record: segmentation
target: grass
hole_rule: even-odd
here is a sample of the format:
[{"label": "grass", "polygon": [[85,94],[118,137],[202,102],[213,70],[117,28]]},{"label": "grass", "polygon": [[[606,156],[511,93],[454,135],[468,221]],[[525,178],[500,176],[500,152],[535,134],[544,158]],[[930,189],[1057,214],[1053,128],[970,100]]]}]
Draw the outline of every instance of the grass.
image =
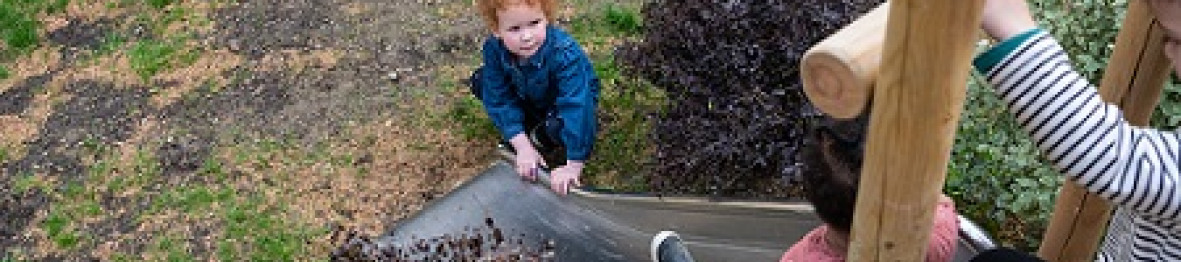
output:
[{"label": "grass", "polygon": [[39,45],[41,39],[37,32],[41,26],[40,22],[35,19],[38,14],[55,14],[63,11],[70,2],[69,0],[0,0],[0,39],[4,46],[4,52],[0,56],[1,60],[11,59],[15,55],[27,53]]},{"label": "grass", "polygon": [[639,12],[636,8],[628,7],[612,3],[608,3],[604,8],[603,20],[613,32],[618,32],[627,35],[639,35],[642,31],[642,19]]},{"label": "grass", "polygon": [[320,234],[323,230],[316,230],[286,222],[277,215],[282,212],[283,208],[279,207],[268,208],[263,205],[264,197],[258,194],[241,197],[229,203],[220,213],[220,218],[225,225],[226,233],[225,237],[218,245],[217,256],[224,261],[256,260],[279,261],[290,261],[301,255],[306,250],[307,239],[314,235]]},{"label": "grass", "polygon": [[188,213],[193,213],[206,210],[215,203],[229,201],[237,194],[228,188],[220,190],[215,190],[203,185],[195,186],[174,188],[168,189],[153,202],[152,209],[156,211],[166,210],[179,210]]},{"label": "grass", "polygon": [[[7,67],[3,65],[0,65],[0,81],[5,80],[6,80],[11,77],[11,74]],[[0,161],[1,163],[3,159],[0,159]]]},{"label": "grass", "polygon": [[178,42],[172,41],[147,40],[136,43],[129,52],[129,56],[132,69],[145,81],[156,75],[158,73],[168,68],[177,56],[180,46]]},{"label": "grass", "polygon": [[570,26],[572,35],[587,49],[601,84],[599,119],[602,124],[595,146],[595,154],[588,164],[585,176],[590,183],[598,187],[620,191],[645,191],[648,185],[644,168],[653,151],[648,141],[649,123],[646,116],[662,109],[667,100],[662,91],[641,80],[625,76],[622,67],[615,61],[611,51],[624,40],[635,39],[642,31],[642,21],[637,5],[607,3],[591,10],[597,10],[574,20]]},{"label": "grass", "polygon": [[37,45],[40,40],[37,31],[40,24],[34,19],[32,14],[25,8],[29,7],[10,1],[0,1],[0,35],[3,39],[3,42],[7,48],[19,51],[26,51],[30,50]]},{"label": "grass", "polygon": [[191,254],[188,253],[185,249],[185,242],[174,235],[168,235],[156,240],[156,241],[152,247],[153,251],[164,254],[164,261],[175,262],[196,261]]},{"label": "grass", "polygon": [[[250,140],[218,148],[191,174],[165,175],[149,135],[143,144],[105,144],[94,139],[80,142],[77,156],[86,169],[80,180],[51,180],[30,174],[15,175],[11,179],[16,192],[41,191],[51,197],[43,219],[31,223],[31,229],[46,233],[33,244],[48,251],[50,256],[73,257],[93,252],[101,240],[118,242],[119,246],[143,246],[137,250],[114,250],[112,255],[101,259],[117,261],[136,261],[148,257],[154,260],[185,261],[218,259],[228,261],[257,260],[314,260],[327,256],[316,252],[332,248],[318,240],[328,235],[328,227],[295,218],[303,215],[287,205],[300,195],[281,188],[304,171],[370,177],[388,171],[374,165],[362,165],[380,154],[366,154],[366,146],[386,142],[374,135],[362,138],[345,138],[304,145],[287,138]],[[194,61],[206,52],[192,46],[190,33],[168,29],[185,21],[209,21],[188,1],[162,0],[116,0],[106,2],[106,8],[134,9],[141,21],[155,38],[136,38],[125,32],[111,32],[98,39],[101,44],[84,59],[67,66],[87,67],[107,60],[95,58],[125,54],[131,70],[121,69],[146,81]],[[620,163],[626,158],[643,159],[632,155],[635,142],[646,136],[640,109],[651,102],[640,93],[622,90],[637,84],[621,77],[610,57],[607,46],[622,37],[635,35],[641,29],[636,9],[626,4],[597,5],[592,13],[580,15],[578,19],[591,19],[579,37],[588,39],[597,51],[591,54],[604,84],[604,114],[631,122],[609,121],[600,132],[605,142],[600,143],[603,157],[608,158],[598,168],[606,170],[606,163]],[[4,50],[14,50],[13,42],[32,49],[40,46],[38,17],[51,12],[61,12],[69,0],[0,0],[0,19]],[[449,128],[460,122],[477,124],[453,130],[457,136],[471,139],[496,141],[497,132],[484,114],[482,105],[472,97],[441,97],[431,88],[413,100],[436,102],[435,98],[448,99],[445,110],[431,112],[440,127]],[[234,86],[249,78],[252,71],[243,69],[221,76],[205,76],[201,89],[215,93],[226,86]],[[190,246],[197,237],[194,228],[209,232],[213,242],[208,254],[192,253]],[[112,236],[90,231],[111,222],[132,224],[133,230]],[[429,141],[409,141],[403,150],[430,152],[449,149]],[[465,94],[461,80],[445,80],[442,88]],[[14,149],[0,146],[0,163],[10,161]],[[9,59],[26,59],[12,56],[0,56],[0,65],[13,65]],[[0,79],[9,77],[8,67],[0,66]],[[116,201],[105,201],[105,194],[113,195]],[[22,252],[13,258],[26,259]],[[45,86],[37,92],[49,92]]]},{"label": "grass", "polygon": [[176,1],[174,0],[145,0],[145,3],[152,7],[160,9],[164,8],[174,3]]},{"label": "grass", "polygon": [[18,175],[13,183],[14,189],[18,192],[28,192],[35,189],[46,190],[48,189],[49,185],[35,176],[31,174],[25,174],[21,175]]},{"label": "grass", "polygon": [[82,238],[81,235],[72,228],[73,218],[61,208],[54,208],[42,224],[42,228],[46,233],[51,241],[59,248],[68,250],[77,247]]},{"label": "grass", "polygon": [[4,163],[8,162],[9,158],[11,157],[10,152],[11,149],[7,146],[0,145],[0,164],[4,164]]}]

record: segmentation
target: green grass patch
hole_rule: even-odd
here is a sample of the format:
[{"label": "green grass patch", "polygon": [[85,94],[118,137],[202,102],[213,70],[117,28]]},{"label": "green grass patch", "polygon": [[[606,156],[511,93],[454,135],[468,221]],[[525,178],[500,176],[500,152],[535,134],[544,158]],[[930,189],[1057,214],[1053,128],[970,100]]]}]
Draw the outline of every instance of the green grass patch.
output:
[{"label": "green grass patch", "polygon": [[90,165],[88,169],[91,175],[97,177],[101,177],[113,173],[115,169],[114,164],[109,161],[105,160],[97,160],[94,164]]},{"label": "green grass patch", "polygon": [[146,40],[136,43],[129,52],[130,63],[133,70],[145,81],[159,73],[169,68],[169,67],[176,57],[181,47],[179,43],[175,41]]},{"label": "green grass patch", "polygon": [[468,96],[454,102],[446,114],[445,119],[452,123],[460,123],[460,133],[463,138],[474,140],[490,140],[494,141],[498,139],[498,131],[486,114],[482,104],[478,99]]},{"label": "green grass patch", "polygon": [[126,36],[118,32],[110,32],[104,36],[99,45],[88,58],[88,59],[83,62],[91,63],[95,59],[109,55],[123,49],[126,45],[128,40]]},{"label": "green grass patch", "polygon": [[72,181],[74,182],[68,182],[62,187],[61,191],[62,197],[68,201],[76,200],[84,196],[86,192],[86,188],[83,186],[82,182]]},{"label": "green grass patch", "polygon": [[7,146],[0,146],[0,164],[3,164],[8,162],[10,157],[11,157],[11,149]]},{"label": "green grass patch", "polygon": [[173,209],[188,213],[192,213],[205,210],[214,203],[225,202],[233,199],[235,194],[232,190],[228,188],[221,190],[213,190],[205,186],[193,186],[191,187],[182,187],[169,189],[161,194],[153,201],[152,210],[158,212],[164,210]]},{"label": "green grass patch", "polygon": [[206,159],[203,163],[201,167],[198,172],[200,174],[213,176],[217,183],[224,183],[228,178],[229,173],[226,172],[224,164],[218,160],[211,157]]},{"label": "green grass patch", "polygon": [[154,8],[162,9],[176,2],[176,0],[145,0],[145,3],[149,6],[153,7]]},{"label": "green grass patch", "polygon": [[652,157],[653,148],[649,141],[649,115],[660,112],[668,102],[662,91],[640,79],[624,76],[622,66],[617,64],[611,52],[613,39],[634,39],[642,33],[643,25],[638,3],[609,3],[590,8],[591,12],[577,16],[570,25],[570,32],[588,51],[601,85],[598,115],[601,126],[595,145],[595,152],[584,173],[587,182],[598,187],[620,191],[646,191],[648,186],[645,166]]},{"label": "green grass patch", "polygon": [[13,182],[14,189],[19,193],[28,192],[34,189],[43,189],[49,185],[42,181],[35,176],[31,174],[23,174],[15,177],[15,179]]},{"label": "green grass patch", "polygon": [[604,8],[603,15],[602,14],[603,19],[613,31],[629,35],[636,35],[642,33],[642,19],[640,13],[637,8],[620,5],[612,3],[608,3]]},{"label": "green grass patch", "polygon": [[64,210],[57,208],[53,208],[50,213],[42,224],[42,228],[46,233],[50,240],[58,247],[64,249],[71,249],[76,247],[82,241],[82,236],[71,227],[73,218]]},{"label": "green grass patch", "polygon": [[606,3],[590,9],[592,12],[579,15],[572,20],[569,26],[571,32],[579,42],[585,44],[600,40],[595,38],[588,38],[588,36],[607,37],[628,37],[637,36],[642,33],[643,25],[642,17],[639,11],[639,6],[628,4]]},{"label": "green grass patch", "polygon": [[82,215],[88,217],[92,217],[97,216],[103,214],[103,210],[102,205],[95,200],[91,199],[92,200],[87,200],[80,203],[79,204],[78,208]]},{"label": "green grass patch", "polygon": [[[9,70],[6,66],[2,65],[0,65],[0,80],[6,80],[11,77],[11,74]],[[3,162],[4,159],[0,158],[0,162]]]},{"label": "green grass patch", "polygon": [[0,0],[0,41],[8,49],[2,57],[9,58],[16,54],[26,53],[39,45],[40,39],[37,32],[41,25],[35,18],[40,14],[54,14],[64,11],[70,0]]},{"label": "green grass patch", "polygon": [[38,45],[40,39],[36,32],[41,25],[33,18],[36,14],[36,9],[32,8],[21,1],[8,0],[0,2],[0,37],[7,48],[23,52],[30,50]]},{"label": "green grass patch", "polygon": [[221,214],[221,218],[225,224],[226,236],[219,242],[217,252],[218,258],[224,261],[238,261],[243,260],[290,261],[305,255],[307,242],[312,236],[323,234],[324,229],[310,229],[306,226],[298,225],[288,222],[282,218],[283,207],[266,208],[261,204],[265,201],[260,194],[253,195],[239,198],[227,205]]},{"label": "green grass patch", "polygon": [[586,172],[589,181],[599,187],[621,191],[648,191],[648,185],[645,167],[652,156],[653,149],[649,141],[650,124],[647,116],[658,112],[664,108],[667,103],[667,99],[662,91],[641,80],[623,76],[620,67],[610,55],[593,58],[596,71],[602,85],[599,115],[600,121],[604,123],[596,142],[595,156],[588,163]]},{"label": "green grass patch", "polygon": [[196,261],[191,253],[190,255],[186,250],[187,243],[182,239],[173,235],[168,235],[156,240],[152,247],[153,251],[163,254],[164,261],[175,262],[181,262]]}]

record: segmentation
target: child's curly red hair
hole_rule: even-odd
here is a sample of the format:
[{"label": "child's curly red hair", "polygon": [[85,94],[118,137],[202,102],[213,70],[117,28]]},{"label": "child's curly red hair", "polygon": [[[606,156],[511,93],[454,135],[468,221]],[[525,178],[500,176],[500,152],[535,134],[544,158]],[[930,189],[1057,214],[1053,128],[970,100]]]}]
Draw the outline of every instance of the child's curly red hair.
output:
[{"label": "child's curly red hair", "polygon": [[496,30],[498,26],[498,19],[497,12],[505,9],[510,6],[517,5],[525,5],[529,6],[540,7],[549,22],[553,23],[556,16],[557,0],[476,0],[476,7],[488,26],[490,30]]}]

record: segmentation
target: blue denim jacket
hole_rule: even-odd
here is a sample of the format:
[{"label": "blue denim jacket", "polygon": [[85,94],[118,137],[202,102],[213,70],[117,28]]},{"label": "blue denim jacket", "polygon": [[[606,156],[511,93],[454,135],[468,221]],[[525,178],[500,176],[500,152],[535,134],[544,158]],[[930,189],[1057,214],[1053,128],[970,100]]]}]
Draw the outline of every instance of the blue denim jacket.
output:
[{"label": "blue denim jacket", "polygon": [[525,131],[523,124],[525,114],[538,118],[554,112],[562,121],[560,138],[566,149],[567,160],[586,160],[592,151],[597,129],[596,110],[599,93],[598,79],[589,58],[571,36],[551,24],[547,29],[547,37],[540,50],[526,61],[518,62],[499,39],[491,36],[483,43],[483,68],[479,78],[484,106],[492,121],[506,140]]}]

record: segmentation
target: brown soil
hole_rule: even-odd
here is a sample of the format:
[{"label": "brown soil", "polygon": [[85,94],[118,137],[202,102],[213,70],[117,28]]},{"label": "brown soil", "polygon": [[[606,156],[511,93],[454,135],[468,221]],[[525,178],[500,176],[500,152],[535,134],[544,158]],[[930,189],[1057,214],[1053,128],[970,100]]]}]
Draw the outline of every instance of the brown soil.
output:
[{"label": "brown soil", "polygon": [[[152,210],[153,203],[166,199],[165,192],[181,187],[205,187],[212,191],[231,189],[240,195],[263,195],[263,207],[283,207],[278,215],[292,225],[321,229],[343,227],[377,235],[485,168],[492,158],[492,142],[467,140],[453,131],[457,126],[426,123],[465,91],[442,83],[457,83],[471,70],[484,29],[465,0],[418,1],[268,0],[208,3],[184,0],[167,10],[185,9],[193,16],[157,29],[136,17],[147,13],[151,21],[161,21],[164,12],[136,4],[112,9],[104,2],[71,3],[62,14],[40,17],[44,46],[16,61],[0,61],[13,75],[0,83],[0,146],[9,153],[0,165],[0,257],[10,254],[29,260],[87,259],[110,260],[121,254],[144,259],[163,259],[155,243],[165,237],[176,238],[197,260],[214,260],[218,243],[228,234],[216,211],[232,203],[216,202],[202,211]],[[163,71],[145,80],[134,73],[131,48],[142,41],[164,41],[183,34],[189,35]],[[78,201],[98,202],[101,214],[72,216],[66,229],[86,236],[73,248],[60,247],[46,230],[48,213],[77,208]],[[334,245],[324,231],[309,238],[307,256],[323,259]],[[12,183],[31,174],[49,187],[18,192]],[[221,183],[207,172],[207,163],[219,163],[229,182]],[[106,53],[100,50],[109,36],[122,36],[126,42]],[[61,186],[77,182],[85,189],[81,196],[69,196]],[[279,149],[270,149],[267,141],[278,141]],[[198,54],[187,63],[180,55]],[[389,79],[389,73],[399,73],[397,81]]]}]

